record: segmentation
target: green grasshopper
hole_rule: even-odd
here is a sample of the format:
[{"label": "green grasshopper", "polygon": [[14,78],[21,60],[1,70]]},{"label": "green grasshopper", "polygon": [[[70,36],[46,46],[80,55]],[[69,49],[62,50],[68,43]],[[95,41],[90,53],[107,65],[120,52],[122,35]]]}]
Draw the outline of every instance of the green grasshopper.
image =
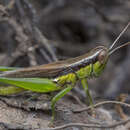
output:
[{"label": "green grasshopper", "polygon": [[99,46],[93,49],[89,52],[81,56],[74,58],[68,59],[63,61],[59,61],[44,65],[26,68],[21,69],[15,68],[13,71],[13,68],[9,68],[3,67],[0,68],[1,71],[6,71],[1,74],[0,75],[0,81],[1,83],[5,83],[14,86],[6,87],[0,87],[0,95],[6,95],[15,94],[24,91],[29,90],[34,92],[47,93],[62,90],[52,99],[51,103],[52,113],[52,120],[54,120],[55,112],[55,103],[60,99],[66,94],[76,85],[77,81],[81,81],[81,83],[87,95],[88,95],[90,104],[92,105],[92,99],[88,88],[87,79],[100,76],[106,65],[111,54],[112,54],[118,49],[128,45],[130,42],[128,42],[124,44],[113,49],[113,47],[115,44],[126,30],[130,24],[130,21],[120,34],[109,48],[109,50],[107,47],[103,46]]}]

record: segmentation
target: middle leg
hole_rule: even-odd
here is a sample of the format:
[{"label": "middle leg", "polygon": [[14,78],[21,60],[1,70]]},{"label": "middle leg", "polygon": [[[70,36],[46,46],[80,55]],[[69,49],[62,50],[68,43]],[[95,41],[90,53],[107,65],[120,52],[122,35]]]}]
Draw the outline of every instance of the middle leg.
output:
[{"label": "middle leg", "polygon": [[73,87],[72,85],[66,85],[67,87],[60,92],[54,97],[53,98],[51,102],[52,116],[51,122],[53,122],[55,117],[55,106],[56,102],[69,92]]}]

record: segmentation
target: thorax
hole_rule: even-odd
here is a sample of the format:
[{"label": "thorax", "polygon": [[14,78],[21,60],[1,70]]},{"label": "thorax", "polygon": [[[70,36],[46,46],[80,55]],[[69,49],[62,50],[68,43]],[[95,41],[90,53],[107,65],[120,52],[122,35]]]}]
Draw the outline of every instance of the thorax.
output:
[{"label": "thorax", "polygon": [[53,80],[56,81],[59,85],[64,86],[64,85],[69,83],[70,84],[74,85],[77,81],[83,78],[90,78],[92,75],[93,67],[92,64],[88,65],[79,69],[79,70],[72,72],[69,73],[58,77]]}]

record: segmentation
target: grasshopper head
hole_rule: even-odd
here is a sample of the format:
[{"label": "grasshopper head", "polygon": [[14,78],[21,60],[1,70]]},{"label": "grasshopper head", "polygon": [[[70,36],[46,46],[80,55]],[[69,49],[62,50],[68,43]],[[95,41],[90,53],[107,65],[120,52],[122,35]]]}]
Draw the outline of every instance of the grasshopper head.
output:
[{"label": "grasshopper head", "polygon": [[103,46],[100,46],[94,49],[99,49],[100,51],[97,56],[97,60],[101,65],[105,64],[108,58],[109,54],[108,53],[108,49],[107,48]]},{"label": "grasshopper head", "polygon": [[107,63],[109,56],[109,51],[106,47],[102,46],[100,46],[98,47],[94,49],[92,49],[96,52],[98,52],[96,56],[96,60],[94,64],[93,62],[93,76],[96,77],[97,77],[101,74],[105,67]]},{"label": "grasshopper head", "polygon": [[97,56],[96,61],[93,66],[93,72],[94,76],[99,76],[100,74],[104,69],[106,64],[109,57],[110,56],[116,51],[119,49],[128,45],[130,45],[130,42],[124,43],[124,44],[117,47],[113,49],[114,46],[117,42],[127,29],[130,25],[130,21],[127,25],[115,40],[111,46],[110,45],[109,49],[103,46],[100,46],[94,49],[95,52],[99,51],[99,53],[97,53]]}]

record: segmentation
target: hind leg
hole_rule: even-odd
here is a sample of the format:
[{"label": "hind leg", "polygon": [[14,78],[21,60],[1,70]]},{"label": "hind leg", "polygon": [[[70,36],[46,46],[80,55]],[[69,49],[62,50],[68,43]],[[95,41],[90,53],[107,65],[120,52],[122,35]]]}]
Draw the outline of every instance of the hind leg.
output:
[{"label": "hind leg", "polygon": [[6,87],[0,87],[0,95],[6,96],[7,95],[11,95],[19,93],[25,91],[23,88],[21,88],[13,86],[8,86]]}]

